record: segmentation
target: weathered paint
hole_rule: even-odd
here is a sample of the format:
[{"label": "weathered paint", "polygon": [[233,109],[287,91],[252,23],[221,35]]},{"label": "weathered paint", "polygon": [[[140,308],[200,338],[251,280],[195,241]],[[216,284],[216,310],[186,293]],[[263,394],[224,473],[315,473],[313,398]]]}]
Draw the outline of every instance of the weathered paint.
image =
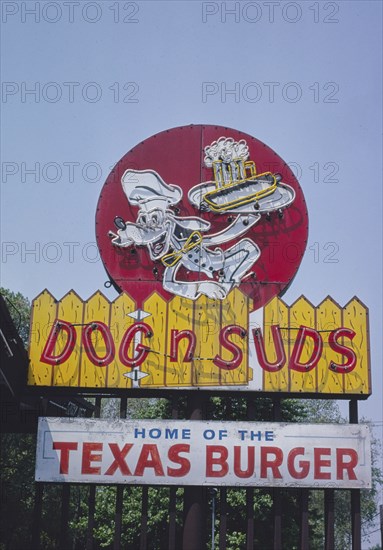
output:
[{"label": "weathered paint", "polygon": [[[290,393],[325,394],[337,396],[344,395],[362,396],[371,394],[370,375],[368,309],[357,298],[353,299],[343,308],[328,296],[319,306],[315,307],[303,296],[289,307],[278,297],[274,298],[264,309],[264,318],[265,350],[270,362],[275,360],[275,348],[270,328],[274,325],[280,325],[286,356],[286,365],[276,373],[264,372],[264,390],[271,392],[277,391]],[[317,366],[306,373],[297,372],[288,367],[300,325],[310,327],[316,330],[323,342],[323,348]],[[344,361],[344,357],[332,349],[329,343],[329,335],[340,327],[350,328],[355,334],[354,339],[342,338],[341,343],[354,352],[357,360],[356,366],[352,371],[345,374],[341,372],[335,372],[330,366],[332,362],[341,365]],[[313,352],[313,342],[307,337],[300,359],[303,363],[308,360]]]},{"label": "weathered paint", "polygon": [[[370,395],[368,310],[358,299],[354,298],[343,308],[328,296],[317,308],[302,296],[289,307],[280,298],[275,298],[261,311],[257,310],[258,322],[252,322],[252,302],[240,289],[234,289],[225,300],[212,300],[202,296],[194,301],[176,296],[168,301],[154,291],[143,304],[143,310],[137,309],[135,301],[125,292],[111,303],[99,291],[84,303],[73,290],[58,302],[47,290],[33,301],[28,385],[55,387],[75,387],[95,389],[163,389],[213,388],[224,390],[234,389],[269,393],[365,397]],[[69,326],[76,344],[63,360],[55,360],[68,346]],[[59,330],[54,349],[46,344],[53,333],[52,326]],[[256,343],[260,338],[264,353],[262,362]],[[347,352],[353,359],[352,368],[347,368]],[[59,323],[66,324],[66,331],[60,329]]]},{"label": "weathered paint", "polygon": [[286,424],[267,422],[224,422],[161,420],[104,420],[49,418],[41,418],[39,422],[36,462],[36,481],[85,483],[199,485],[276,487],[371,488],[371,457],[369,428],[365,425],[311,424]]},{"label": "weathered paint", "polygon": [[[308,214],[303,192],[292,170],[270,147],[254,137],[232,128],[209,125],[193,125],[166,130],[148,138],[126,153],[114,167],[101,190],[96,213],[96,238],[101,257],[111,281],[116,287],[132,295],[140,308],[154,290],[168,300],[175,294],[186,297],[182,290],[177,291],[164,284],[165,274],[170,274],[165,265],[175,266],[176,256],[181,255],[182,268],[177,273],[177,281],[188,282],[196,280],[209,284],[213,282],[219,284],[226,267],[226,261],[207,276],[203,258],[217,248],[213,236],[228,234],[229,227],[239,216],[248,228],[244,233],[232,232],[230,239],[216,243],[224,254],[234,245],[240,245],[244,237],[259,250],[259,257],[237,278],[236,285],[252,300],[254,309],[264,306],[273,296],[278,295],[288,286],[296,273],[306,248],[308,231]],[[276,173],[283,177],[277,194],[283,194],[288,186],[294,198],[281,209],[276,205],[263,208],[261,198],[254,200],[251,194],[245,197],[245,203],[228,202],[223,210],[209,208],[212,188],[216,192],[214,181],[216,173],[212,164],[206,161],[206,149],[224,137],[239,144],[246,142],[248,149],[248,161],[255,163],[256,173],[261,176],[269,172],[276,183]],[[154,208],[167,220],[155,224],[167,229],[163,235],[176,235],[173,224],[168,221],[176,216],[180,226],[192,218],[211,225],[209,229],[195,231],[197,240],[203,237],[198,258],[184,262],[186,240],[180,241],[180,246],[171,245],[164,255],[151,256],[146,245],[138,235],[143,236],[142,227],[149,233],[153,228],[142,221],[152,215]],[[203,208],[192,191],[198,189],[203,195],[203,187],[209,188]],[[134,232],[121,240],[116,233],[125,225]],[[163,199],[168,191],[173,196],[159,208],[158,200]],[[143,174],[151,178],[151,183],[140,184]],[[138,186],[145,195],[140,199],[137,195]],[[235,191],[232,181],[229,195]],[[151,184],[157,188],[150,194]],[[235,184],[242,182],[236,178]],[[250,221],[259,216],[258,221]],[[203,374],[197,370],[195,374]],[[217,162],[222,165],[222,159]]]}]

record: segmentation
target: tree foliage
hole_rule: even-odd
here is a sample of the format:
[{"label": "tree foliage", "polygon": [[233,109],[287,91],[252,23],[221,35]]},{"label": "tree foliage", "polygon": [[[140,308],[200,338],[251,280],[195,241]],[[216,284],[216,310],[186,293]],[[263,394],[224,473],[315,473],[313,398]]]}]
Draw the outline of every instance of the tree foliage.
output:
[{"label": "tree foliage", "polygon": [[0,292],[7,304],[8,309],[20,336],[26,347],[28,343],[30,322],[30,301],[19,292],[16,293],[2,287],[0,287]]}]

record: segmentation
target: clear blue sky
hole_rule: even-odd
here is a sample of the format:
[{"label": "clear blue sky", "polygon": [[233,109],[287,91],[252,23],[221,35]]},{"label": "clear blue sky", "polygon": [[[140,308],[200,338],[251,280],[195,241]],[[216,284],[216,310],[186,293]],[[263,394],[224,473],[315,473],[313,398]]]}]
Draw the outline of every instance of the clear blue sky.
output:
[{"label": "clear blue sky", "polygon": [[[289,304],[302,294],[317,305],[328,293],[343,306],[356,294],[370,309],[373,397],[360,405],[360,413],[378,422],[382,420],[382,165],[381,56],[382,34],[382,3],[377,1],[329,2],[276,2],[273,7],[267,2],[62,2],[2,2],[2,222],[1,284],[33,298],[46,286],[58,299],[73,287],[84,299],[103,286],[106,276],[95,249],[94,218],[99,192],[112,165],[137,143],[161,130],[190,123],[216,124],[237,128],[265,142],[294,167],[308,203],[310,226],[308,249],[297,276],[285,298]],[[107,296],[112,299],[116,293],[109,289]]]}]

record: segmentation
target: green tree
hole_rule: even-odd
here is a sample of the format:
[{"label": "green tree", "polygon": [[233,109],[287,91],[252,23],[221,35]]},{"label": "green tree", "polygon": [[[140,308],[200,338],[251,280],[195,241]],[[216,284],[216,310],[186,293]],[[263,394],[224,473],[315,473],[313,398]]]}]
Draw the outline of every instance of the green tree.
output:
[{"label": "green tree", "polygon": [[34,466],[33,455],[35,448],[35,436],[22,434],[1,434],[1,441],[0,465],[1,471],[1,505],[2,511],[0,515],[1,536],[2,548],[7,550],[13,548],[23,548],[29,539],[29,531],[32,520],[32,514],[34,498],[33,482],[34,476]]},{"label": "green tree", "polygon": [[[2,548],[22,548],[29,537],[29,529],[34,499],[33,481],[34,477],[34,468],[35,436],[27,434],[2,434],[1,439],[0,460],[1,482],[1,502],[2,512],[0,516],[1,544]],[[26,347],[27,346],[29,331],[30,303],[21,293],[15,293],[7,289],[0,288],[0,292],[6,302],[9,311],[13,321]],[[23,521],[19,521],[22,516]]]},{"label": "green tree", "polygon": [[19,292],[16,293],[2,287],[0,287],[0,292],[7,304],[8,309],[18,332],[23,341],[25,346],[27,347],[29,335],[30,319],[30,306],[31,308],[30,301]]}]

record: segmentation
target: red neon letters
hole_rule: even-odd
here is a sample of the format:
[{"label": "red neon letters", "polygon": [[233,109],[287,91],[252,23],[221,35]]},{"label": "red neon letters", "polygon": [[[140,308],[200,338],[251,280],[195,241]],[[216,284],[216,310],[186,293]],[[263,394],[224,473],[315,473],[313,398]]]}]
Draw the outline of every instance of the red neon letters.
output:
[{"label": "red neon letters", "polygon": [[[295,371],[304,373],[313,370],[317,365],[322,355],[323,347],[323,341],[321,333],[309,327],[300,326],[297,332],[296,338],[288,364],[288,368]],[[263,336],[260,329],[253,329],[253,337],[259,363],[264,370],[270,372],[276,372],[282,369],[286,363],[286,356],[283,344],[280,327],[277,325],[271,325],[271,332],[276,356],[276,360],[272,363],[267,360]],[[339,338],[347,338],[352,341],[356,334],[352,329],[341,327],[330,332],[328,339],[328,344],[333,351],[344,356],[348,360],[344,363],[338,364],[332,361],[329,367],[334,373],[350,373],[356,366],[357,358],[355,352],[350,348],[338,342]],[[310,358],[304,362],[301,361],[303,350],[308,340],[312,342],[311,346],[312,350]]]},{"label": "red neon letters", "polygon": [[[97,321],[86,325],[82,332],[82,342],[86,355],[93,364],[99,366],[107,366],[115,359],[115,344],[110,330],[103,322]],[[56,320],[52,328],[40,358],[41,362],[53,365],[61,364],[68,360],[75,346],[77,335],[74,326],[62,320]],[[143,322],[138,322],[131,325],[126,331],[120,344],[118,356],[121,363],[126,366],[131,368],[139,366],[144,362],[151,350],[149,346],[139,343],[135,344],[135,336],[149,340],[153,334],[151,326]],[[233,356],[228,359],[224,359],[217,354],[212,362],[221,369],[230,370],[237,368],[242,362],[243,356],[241,348],[230,340],[230,335],[242,339],[246,338],[246,332],[241,326],[232,325],[222,328],[219,337],[221,346],[229,351]],[[192,330],[179,331],[173,328],[171,332],[170,355],[170,361],[175,362],[179,361],[179,345],[182,340],[187,339],[188,347],[183,362],[192,362],[198,338]],[[63,349],[55,356],[55,350],[60,333],[65,333],[67,337],[63,345]],[[92,333],[98,331],[102,342],[96,347],[92,339]],[[130,356],[129,351],[134,346],[133,351]],[[102,351],[102,356],[98,353]]]},{"label": "red neon letters", "polygon": [[[311,327],[300,326],[295,333],[295,339],[289,360],[288,360],[279,325],[271,325],[270,330],[276,359],[272,362],[268,359],[263,336],[259,328],[252,330],[253,342],[258,361],[262,369],[268,372],[278,372],[287,365],[290,370],[304,373],[314,370],[321,358],[324,345],[322,334]],[[81,337],[83,348],[90,361],[96,366],[105,367],[115,359],[116,353],[115,345],[110,328],[99,320],[86,325],[82,330]],[[153,334],[152,328],[144,322],[136,322],[127,328],[118,350],[119,361],[125,366],[131,368],[140,366],[147,358],[151,351],[150,340]],[[76,345],[77,333],[74,326],[58,318],[53,325],[41,355],[41,362],[53,365],[62,364],[69,359]],[[227,359],[217,354],[212,359],[213,364],[223,370],[234,370],[243,363],[243,343],[247,337],[247,331],[242,327],[234,324],[221,328],[218,336],[221,347],[229,353]],[[357,359],[355,352],[343,342],[347,339],[352,341],[356,334],[352,329],[341,327],[328,333],[328,347],[345,359],[337,363],[331,361],[329,367],[333,372],[347,374],[356,367]],[[168,346],[170,362],[180,362],[189,363],[193,361],[197,343],[197,336],[193,330],[184,330],[170,329]],[[182,358],[178,347],[185,339],[187,343],[186,353]],[[304,349],[311,349],[309,358],[304,359]],[[58,342],[61,342],[61,349],[57,352]],[[211,337],[217,338],[216,334]],[[144,339],[147,344],[143,344]]]}]

